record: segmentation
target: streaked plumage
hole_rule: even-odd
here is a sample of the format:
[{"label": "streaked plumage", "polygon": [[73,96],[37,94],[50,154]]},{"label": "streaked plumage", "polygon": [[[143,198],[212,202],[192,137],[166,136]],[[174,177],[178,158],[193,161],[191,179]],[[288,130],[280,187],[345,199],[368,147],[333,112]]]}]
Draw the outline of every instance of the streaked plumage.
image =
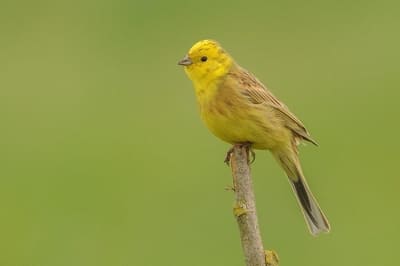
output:
[{"label": "streaked plumage", "polygon": [[328,232],[330,228],[328,221],[315,200],[304,178],[298,157],[297,145],[303,140],[316,144],[300,120],[259,81],[249,72],[239,66],[227,52],[223,50],[217,42],[209,40],[205,40],[197,43],[191,48],[188,55],[179,63],[185,66],[185,70],[194,85],[202,119],[213,134],[229,143],[234,144],[250,142],[253,149],[270,150],[287,174],[297,197],[310,230],[313,235],[323,232]]}]

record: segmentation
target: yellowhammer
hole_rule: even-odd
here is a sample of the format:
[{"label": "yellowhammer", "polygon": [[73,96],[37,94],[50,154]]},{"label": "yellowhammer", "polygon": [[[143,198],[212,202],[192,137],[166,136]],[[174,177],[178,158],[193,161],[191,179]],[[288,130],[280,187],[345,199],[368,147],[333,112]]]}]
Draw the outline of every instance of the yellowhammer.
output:
[{"label": "yellowhammer", "polygon": [[252,74],[238,65],[233,59],[217,42],[210,40],[198,41],[178,64],[184,66],[185,72],[192,81],[194,85],[202,119],[213,134],[225,141],[232,144],[249,143],[253,149],[270,150],[289,178],[290,182],[299,202],[306,221],[310,230],[313,235],[330,230],[330,225],[311,192],[307,184],[300,165],[297,147],[300,141],[305,140],[316,144],[300,120],[281,102]]}]

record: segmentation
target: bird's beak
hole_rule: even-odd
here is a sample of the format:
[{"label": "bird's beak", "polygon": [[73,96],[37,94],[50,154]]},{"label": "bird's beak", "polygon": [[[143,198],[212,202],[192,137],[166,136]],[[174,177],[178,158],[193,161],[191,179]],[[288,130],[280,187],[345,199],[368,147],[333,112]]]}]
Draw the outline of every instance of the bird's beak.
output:
[{"label": "bird's beak", "polygon": [[178,62],[178,65],[187,66],[191,65],[193,63],[191,59],[190,59],[188,55],[184,55],[186,56]]}]

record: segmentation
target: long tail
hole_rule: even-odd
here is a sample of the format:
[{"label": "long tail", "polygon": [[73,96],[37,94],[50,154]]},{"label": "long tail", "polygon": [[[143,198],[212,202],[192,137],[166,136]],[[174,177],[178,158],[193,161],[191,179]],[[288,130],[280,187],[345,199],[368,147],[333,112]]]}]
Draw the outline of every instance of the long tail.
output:
[{"label": "long tail", "polygon": [[307,184],[302,171],[298,157],[297,152],[290,149],[284,149],[286,150],[274,151],[273,154],[274,156],[283,168],[287,175],[300,205],[304,216],[311,234],[315,236],[322,232],[329,232],[330,228],[329,222],[319,206]]}]

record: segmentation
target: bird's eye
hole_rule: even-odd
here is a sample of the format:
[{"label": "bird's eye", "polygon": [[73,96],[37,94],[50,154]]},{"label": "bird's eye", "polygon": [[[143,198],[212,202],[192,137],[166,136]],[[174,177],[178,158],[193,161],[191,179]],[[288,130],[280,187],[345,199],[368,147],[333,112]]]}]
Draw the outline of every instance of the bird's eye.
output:
[{"label": "bird's eye", "polygon": [[207,56],[202,56],[201,59],[202,62],[208,61],[206,60],[208,59]]}]

